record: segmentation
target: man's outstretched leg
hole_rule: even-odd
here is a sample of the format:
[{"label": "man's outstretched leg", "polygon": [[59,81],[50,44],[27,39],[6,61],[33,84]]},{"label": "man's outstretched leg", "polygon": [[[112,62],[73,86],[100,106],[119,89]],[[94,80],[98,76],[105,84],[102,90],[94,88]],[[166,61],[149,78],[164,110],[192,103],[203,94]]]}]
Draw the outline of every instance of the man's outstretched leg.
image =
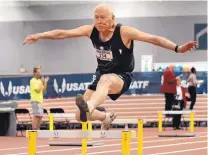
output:
[{"label": "man's outstretched leg", "polygon": [[[98,109],[100,108],[98,108],[94,110],[90,116],[88,120],[91,121],[93,121],[98,120],[102,122],[102,124],[101,129],[108,130],[110,127],[111,122],[116,118],[116,114],[113,112],[107,113],[109,112],[97,110]],[[91,97],[94,92],[94,91],[88,89],[85,93],[83,97],[81,98],[84,98],[85,102],[90,100]],[[80,111],[81,110],[77,109],[76,114],[76,120],[79,121],[80,121]]]},{"label": "man's outstretched leg", "polygon": [[123,88],[124,82],[118,75],[114,74],[105,74],[101,76],[96,88],[96,90],[91,97],[89,101],[85,102],[85,101],[82,95],[77,95],[76,98],[76,105],[78,106],[80,113],[80,120],[83,122],[85,122],[90,119],[90,117],[95,108],[102,104],[107,97],[108,94],[119,94]]}]

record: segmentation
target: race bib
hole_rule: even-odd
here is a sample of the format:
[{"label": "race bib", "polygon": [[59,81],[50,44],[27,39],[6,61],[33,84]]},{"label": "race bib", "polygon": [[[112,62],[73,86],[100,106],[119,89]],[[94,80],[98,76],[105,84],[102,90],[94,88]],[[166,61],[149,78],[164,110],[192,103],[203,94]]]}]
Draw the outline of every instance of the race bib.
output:
[{"label": "race bib", "polygon": [[108,61],[112,61],[113,59],[113,55],[111,50],[104,50],[103,47],[100,47],[100,49],[96,49],[96,58],[101,60]]}]

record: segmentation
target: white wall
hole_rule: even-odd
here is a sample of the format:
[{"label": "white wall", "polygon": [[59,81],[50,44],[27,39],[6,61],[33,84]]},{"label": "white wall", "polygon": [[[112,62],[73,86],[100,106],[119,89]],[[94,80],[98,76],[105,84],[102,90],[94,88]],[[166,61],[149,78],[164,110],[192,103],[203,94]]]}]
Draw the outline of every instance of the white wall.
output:
[{"label": "white wall", "polygon": [[[34,66],[38,64],[44,66],[44,72],[51,73],[89,73],[94,72],[96,65],[96,60],[94,56],[93,49],[90,40],[82,38],[78,38],[70,40],[55,41],[50,41],[42,40],[37,43],[30,46],[22,46],[22,42],[27,35],[59,28],[60,29],[70,29],[85,24],[90,24],[92,21],[92,12],[96,3],[71,5],[49,5],[45,4],[38,7],[36,3],[12,3],[5,5],[0,1],[0,30],[0,54],[3,55],[0,59],[0,72],[3,74],[19,73],[19,67],[21,66],[25,67],[28,71]],[[144,2],[132,3],[123,3],[113,4],[117,18],[119,17],[116,22],[120,22],[124,25],[132,26],[148,33],[163,36],[179,44],[182,44],[187,41],[194,39],[194,24],[199,23],[206,23],[206,12],[207,6],[206,2]],[[140,64],[141,55],[153,55],[153,60],[155,63],[180,62],[184,61],[188,62],[203,61],[207,61],[207,55],[206,51],[198,51],[190,54],[188,53],[182,55],[171,52],[164,49],[140,42],[135,42],[135,58],[136,60],[135,71],[140,71]],[[75,65],[79,59],[79,65],[75,66]],[[86,61],[88,65],[86,68]]]},{"label": "white wall", "polygon": [[[57,20],[80,19],[91,19],[93,16],[93,9],[97,3],[76,4],[72,4],[64,5],[62,4],[56,5],[52,3],[54,5],[49,5],[43,4],[39,5],[39,3],[35,2],[4,3],[0,1],[0,21],[31,21],[44,20],[42,21],[49,20]],[[176,1],[169,2],[168,0],[164,2],[123,2],[111,3],[114,9],[117,18],[128,17],[144,17],[167,16],[182,16],[203,15],[207,15],[207,2],[203,1],[199,2],[189,1],[182,2]],[[50,2],[46,3],[49,4]]]},{"label": "white wall", "polygon": [[[92,44],[90,40],[86,38],[79,38],[60,40],[41,40],[34,44],[23,46],[22,44],[24,39],[27,35],[54,29],[70,29],[85,24],[90,24],[92,19],[85,19],[83,20],[74,20],[36,21],[0,22],[0,55],[4,55],[0,59],[0,73],[10,74],[19,72],[19,67],[22,66],[31,72],[32,67],[36,65],[42,65],[45,73],[93,73],[97,65]],[[134,18],[121,18],[117,19],[117,22],[134,27],[148,33],[165,37],[180,45],[190,40],[194,40],[194,25],[197,23],[206,23],[206,16],[183,16],[179,17],[152,17],[142,18],[138,17]],[[135,61],[135,71],[141,71],[141,55],[153,55],[153,62],[156,63],[181,62],[186,62],[207,61],[207,52],[197,50],[196,52],[181,54],[177,54],[174,52],[149,44],[135,41],[134,47]]]}]

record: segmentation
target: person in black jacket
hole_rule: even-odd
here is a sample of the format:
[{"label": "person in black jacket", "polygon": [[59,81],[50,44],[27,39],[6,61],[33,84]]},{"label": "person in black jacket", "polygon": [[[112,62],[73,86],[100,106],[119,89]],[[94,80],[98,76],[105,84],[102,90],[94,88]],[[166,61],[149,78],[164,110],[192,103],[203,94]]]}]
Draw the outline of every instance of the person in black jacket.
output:
[{"label": "person in black jacket", "polygon": [[188,79],[187,82],[189,82],[188,91],[190,95],[190,102],[191,100],[190,108],[188,109],[193,110],[196,100],[197,95],[196,90],[196,89],[198,82],[196,76],[196,70],[193,66],[191,69],[191,74],[190,74]]}]

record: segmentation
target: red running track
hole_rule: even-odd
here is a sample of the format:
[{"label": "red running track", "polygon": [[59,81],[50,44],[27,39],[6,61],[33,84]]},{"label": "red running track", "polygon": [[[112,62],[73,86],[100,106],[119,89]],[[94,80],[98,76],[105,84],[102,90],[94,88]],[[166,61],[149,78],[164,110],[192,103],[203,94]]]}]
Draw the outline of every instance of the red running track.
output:
[{"label": "red running track", "polygon": [[[208,147],[207,146],[207,128],[202,127],[195,128],[196,137],[176,138],[177,137],[167,138],[162,138],[157,136],[158,132],[158,128],[144,128],[144,143],[143,147],[144,155],[168,155],[166,154],[175,155],[206,155]],[[136,96],[134,97],[124,96],[119,99],[116,104],[112,104],[112,101],[107,101],[104,105],[106,108],[115,110],[125,117],[131,117],[136,118],[144,116],[147,118],[157,119],[157,110],[163,110],[164,105],[163,96]],[[28,150],[28,142],[26,137],[0,137],[0,155],[26,155]],[[92,147],[88,148],[88,155],[121,155],[121,144],[120,140],[116,139],[95,139],[90,142],[100,142],[105,144],[102,146]],[[49,139],[38,139],[37,144],[37,154],[50,155],[81,155],[81,147],[52,147],[48,146]],[[75,108],[73,98],[65,98],[67,99],[47,100],[45,102],[45,106],[48,110],[51,107],[59,107],[66,106],[65,108],[70,112],[74,112]],[[198,110],[198,119],[207,118],[207,96],[199,96],[196,105],[196,113]],[[131,141],[131,155],[137,155],[137,140],[133,139]],[[30,108],[30,105],[28,101],[25,101],[20,103],[18,107]],[[80,142],[76,139],[55,139],[56,141],[75,142]],[[186,133],[189,131],[173,131],[172,128],[168,128],[165,132],[170,133],[180,132]],[[137,110],[133,111],[128,108],[137,108]],[[121,131],[123,129],[112,129]],[[151,111],[150,114],[146,112]],[[22,119],[26,119],[23,116]],[[129,113],[130,110],[132,114]]]},{"label": "red running track", "polygon": [[[178,155],[207,155],[207,135],[206,128],[199,127],[195,129],[196,137],[176,138],[177,137],[167,138],[162,138],[157,136],[157,128],[144,128],[144,134],[143,147],[144,155],[165,155],[169,154]],[[27,149],[28,151],[27,142],[28,142],[26,137],[0,137],[0,155],[27,155]],[[90,142],[100,142],[105,144],[101,146],[92,147],[88,148],[88,155],[121,155],[121,144],[120,140],[116,139],[95,139]],[[59,154],[64,155],[81,155],[81,147],[64,147],[48,146],[49,139],[38,139],[37,144],[37,154],[50,155],[55,155]],[[131,155],[137,155],[137,140],[133,139],[131,141]],[[80,142],[76,139],[56,139],[52,141],[61,142]],[[177,132],[175,131],[169,131],[172,129],[168,129],[170,130],[165,132]],[[188,132],[186,131],[176,131],[179,132]]]}]

